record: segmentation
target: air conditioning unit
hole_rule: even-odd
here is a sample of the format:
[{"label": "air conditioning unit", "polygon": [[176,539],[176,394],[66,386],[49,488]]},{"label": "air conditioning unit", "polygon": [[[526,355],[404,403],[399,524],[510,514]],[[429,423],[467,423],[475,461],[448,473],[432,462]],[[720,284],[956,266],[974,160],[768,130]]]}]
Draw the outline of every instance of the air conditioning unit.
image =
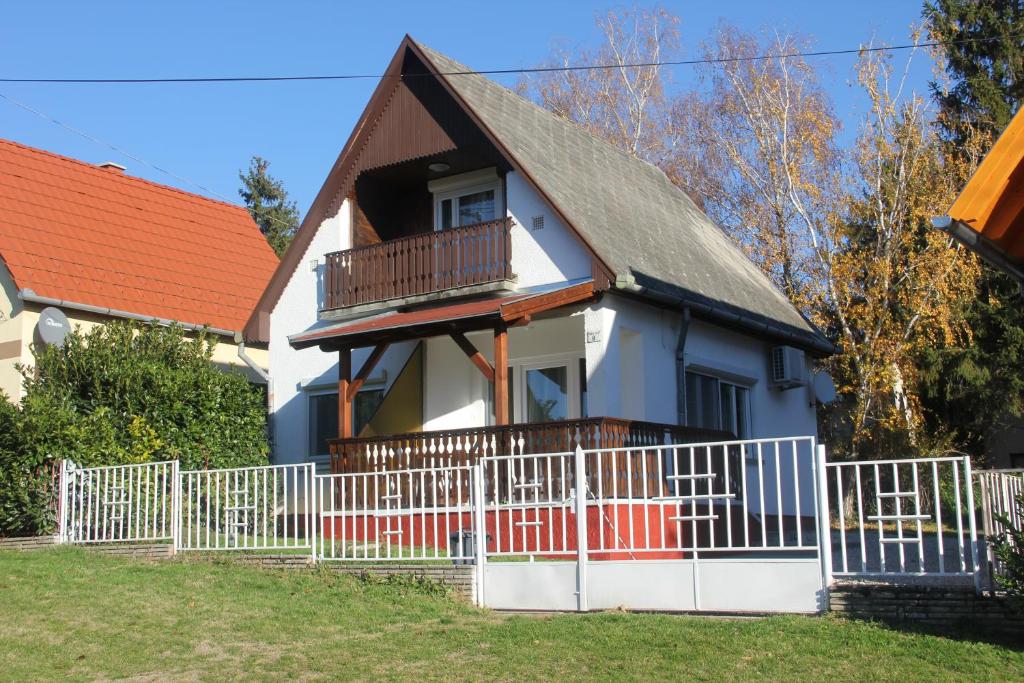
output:
[{"label": "air conditioning unit", "polygon": [[805,357],[802,350],[789,346],[776,346],[770,350],[770,383],[773,387],[784,390],[804,385]]}]

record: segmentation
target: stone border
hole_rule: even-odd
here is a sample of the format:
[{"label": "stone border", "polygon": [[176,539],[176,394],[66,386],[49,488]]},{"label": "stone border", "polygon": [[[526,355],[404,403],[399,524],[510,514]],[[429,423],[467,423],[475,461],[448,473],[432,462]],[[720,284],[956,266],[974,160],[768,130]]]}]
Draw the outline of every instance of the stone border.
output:
[{"label": "stone border", "polygon": [[850,618],[872,620],[899,625],[914,625],[947,631],[969,630],[1018,639],[1024,632],[1024,610],[1005,594],[977,594],[972,587],[933,585],[905,585],[875,582],[841,582],[833,585],[829,592],[829,611]]}]

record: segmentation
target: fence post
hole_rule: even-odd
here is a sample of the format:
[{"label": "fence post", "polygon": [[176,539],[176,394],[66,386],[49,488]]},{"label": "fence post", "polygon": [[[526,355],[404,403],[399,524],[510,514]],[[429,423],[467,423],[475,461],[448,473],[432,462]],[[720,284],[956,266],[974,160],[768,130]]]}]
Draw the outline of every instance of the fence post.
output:
[{"label": "fence post", "polygon": [[306,504],[307,510],[307,535],[310,540],[312,561],[315,566],[318,560],[317,549],[317,533],[321,518],[319,511],[319,497],[317,494],[317,486],[316,467],[315,463],[308,463],[306,480],[309,493]]},{"label": "fence post", "polygon": [[68,497],[67,466],[68,462],[67,459],[62,459],[59,466],[58,523],[58,537],[57,542],[62,544],[67,542]]},{"label": "fence post", "polygon": [[475,591],[475,603],[481,607],[485,606],[485,569],[487,536],[484,491],[484,485],[485,467],[482,459],[478,459],[477,463],[470,472],[473,479],[474,523],[476,534],[474,540],[476,584]]},{"label": "fence post", "polygon": [[971,465],[970,456],[964,456],[964,470],[967,489],[966,494],[966,501],[968,517],[974,582],[976,593],[980,594],[982,589],[982,573],[979,558],[979,552],[977,534],[973,486],[973,476]]},{"label": "fence post", "polygon": [[587,568],[588,554],[587,503],[587,488],[585,454],[578,443],[575,453],[575,502],[577,522],[577,585],[578,611],[583,612],[588,611]]},{"label": "fence post", "polygon": [[180,537],[182,524],[181,493],[180,461],[176,459],[172,463],[171,511],[172,527],[172,546],[173,554],[177,554],[180,549]]},{"label": "fence post", "polygon": [[[826,447],[822,444],[817,444],[815,448],[815,467],[817,491],[819,548],[824,586],[826,592],[830,588],[833,578],[830,519],[830,510],[828,494],[826,459]],[[839,533],[845,533],[844,529]]]}]

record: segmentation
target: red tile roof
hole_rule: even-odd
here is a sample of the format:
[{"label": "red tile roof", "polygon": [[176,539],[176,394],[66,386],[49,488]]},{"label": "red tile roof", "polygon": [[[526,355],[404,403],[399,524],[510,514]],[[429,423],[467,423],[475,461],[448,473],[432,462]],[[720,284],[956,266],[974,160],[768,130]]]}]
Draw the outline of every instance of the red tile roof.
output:
[{"label": "red tile roof", "polygon": [[0,259],[8,267],[18,288],[32,289],[37,295],[165,319],[240,331],[279,262],[245,209],[20,144],[0,138]]}]

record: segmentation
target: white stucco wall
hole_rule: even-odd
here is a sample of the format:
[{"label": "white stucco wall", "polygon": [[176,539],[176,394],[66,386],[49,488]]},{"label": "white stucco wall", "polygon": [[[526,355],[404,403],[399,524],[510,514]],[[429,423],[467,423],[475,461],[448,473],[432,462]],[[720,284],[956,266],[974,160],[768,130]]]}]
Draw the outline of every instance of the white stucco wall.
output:
[{"label": "white stucco wall", "polygon": [[[586,324],[586,351],[591,414],[615,417],[635,417],[640,411],[650,422],[677,423],[675,353],[681,321],[681,314],[614,295],[606,295],[601,301],[584,312]],[[749,387],[751,408],[751,434],[755,438],[816,434],[816,414],[809,386],[782,391],[770,387],[768,380],[768,354],[774,343],[732,331],[694,318],[690,324],[685,347],[685,363],[694,370],[718,376]],[[623,379],[643,375],[634,388],[623,389]],[[637,400],[642,397],[643,411],[636,410]],[[810,377],[810,359],[804,375]],[[642,367],[632,367],[641,358]]]},{"label": "white stucco wall", "polygon": [[[338,374],[338,354],[326,353],[315,347],[297,351],[289,345],[287,337],[307,329],[315,323],[324,298],[325,254],[351,247],[350,208],[346,199],[337,215],[324,219],[317,230],[297,268],[289,280],[271,314],[269,353],[271,373],[271,395],[274,462],[280,464],[308,461],[310,455],[308,396],[310,392],[336,389]],[[415,347],[414,343],[392,345],[377,365],[372,376],[386,375],[388,385],[393,382]],[[371,349],[358,349],[353,352],[353,374],[361,367]],[[315,270],[311,264],[316,259]]]},{"label": "white stucco wall", "polygon": [[[485,381],[482,375],[449,337],[439,337],[428,340],[425,346],[424,381],[424,430],[437,430],[476,427],[486,425]],[[558,318],[538,320],[525,327],[516,327],[509,330],[509,360],[515,374],[523,364],[566,361],[570,366],[570,388],[578,359],[583,356],[583,315],[567,316]],[[493,334],[489,331],[466,335],[488,361],[493,363]],[[577,409],[574,396],[569,409]]]},{"label": "white stucco wall", "polygon": [[[591,277],[591,263],[588,253],[568,228],[556,216],[536,192],[521,176],[511,171],[506,177],[506,186],[508,213],[516,222],[512,230],[512,259],[513,271],[517,276],[517,285],[522,288]],[[544,217],[544,228],[533,230],[533,219],[536,215]]]}]

